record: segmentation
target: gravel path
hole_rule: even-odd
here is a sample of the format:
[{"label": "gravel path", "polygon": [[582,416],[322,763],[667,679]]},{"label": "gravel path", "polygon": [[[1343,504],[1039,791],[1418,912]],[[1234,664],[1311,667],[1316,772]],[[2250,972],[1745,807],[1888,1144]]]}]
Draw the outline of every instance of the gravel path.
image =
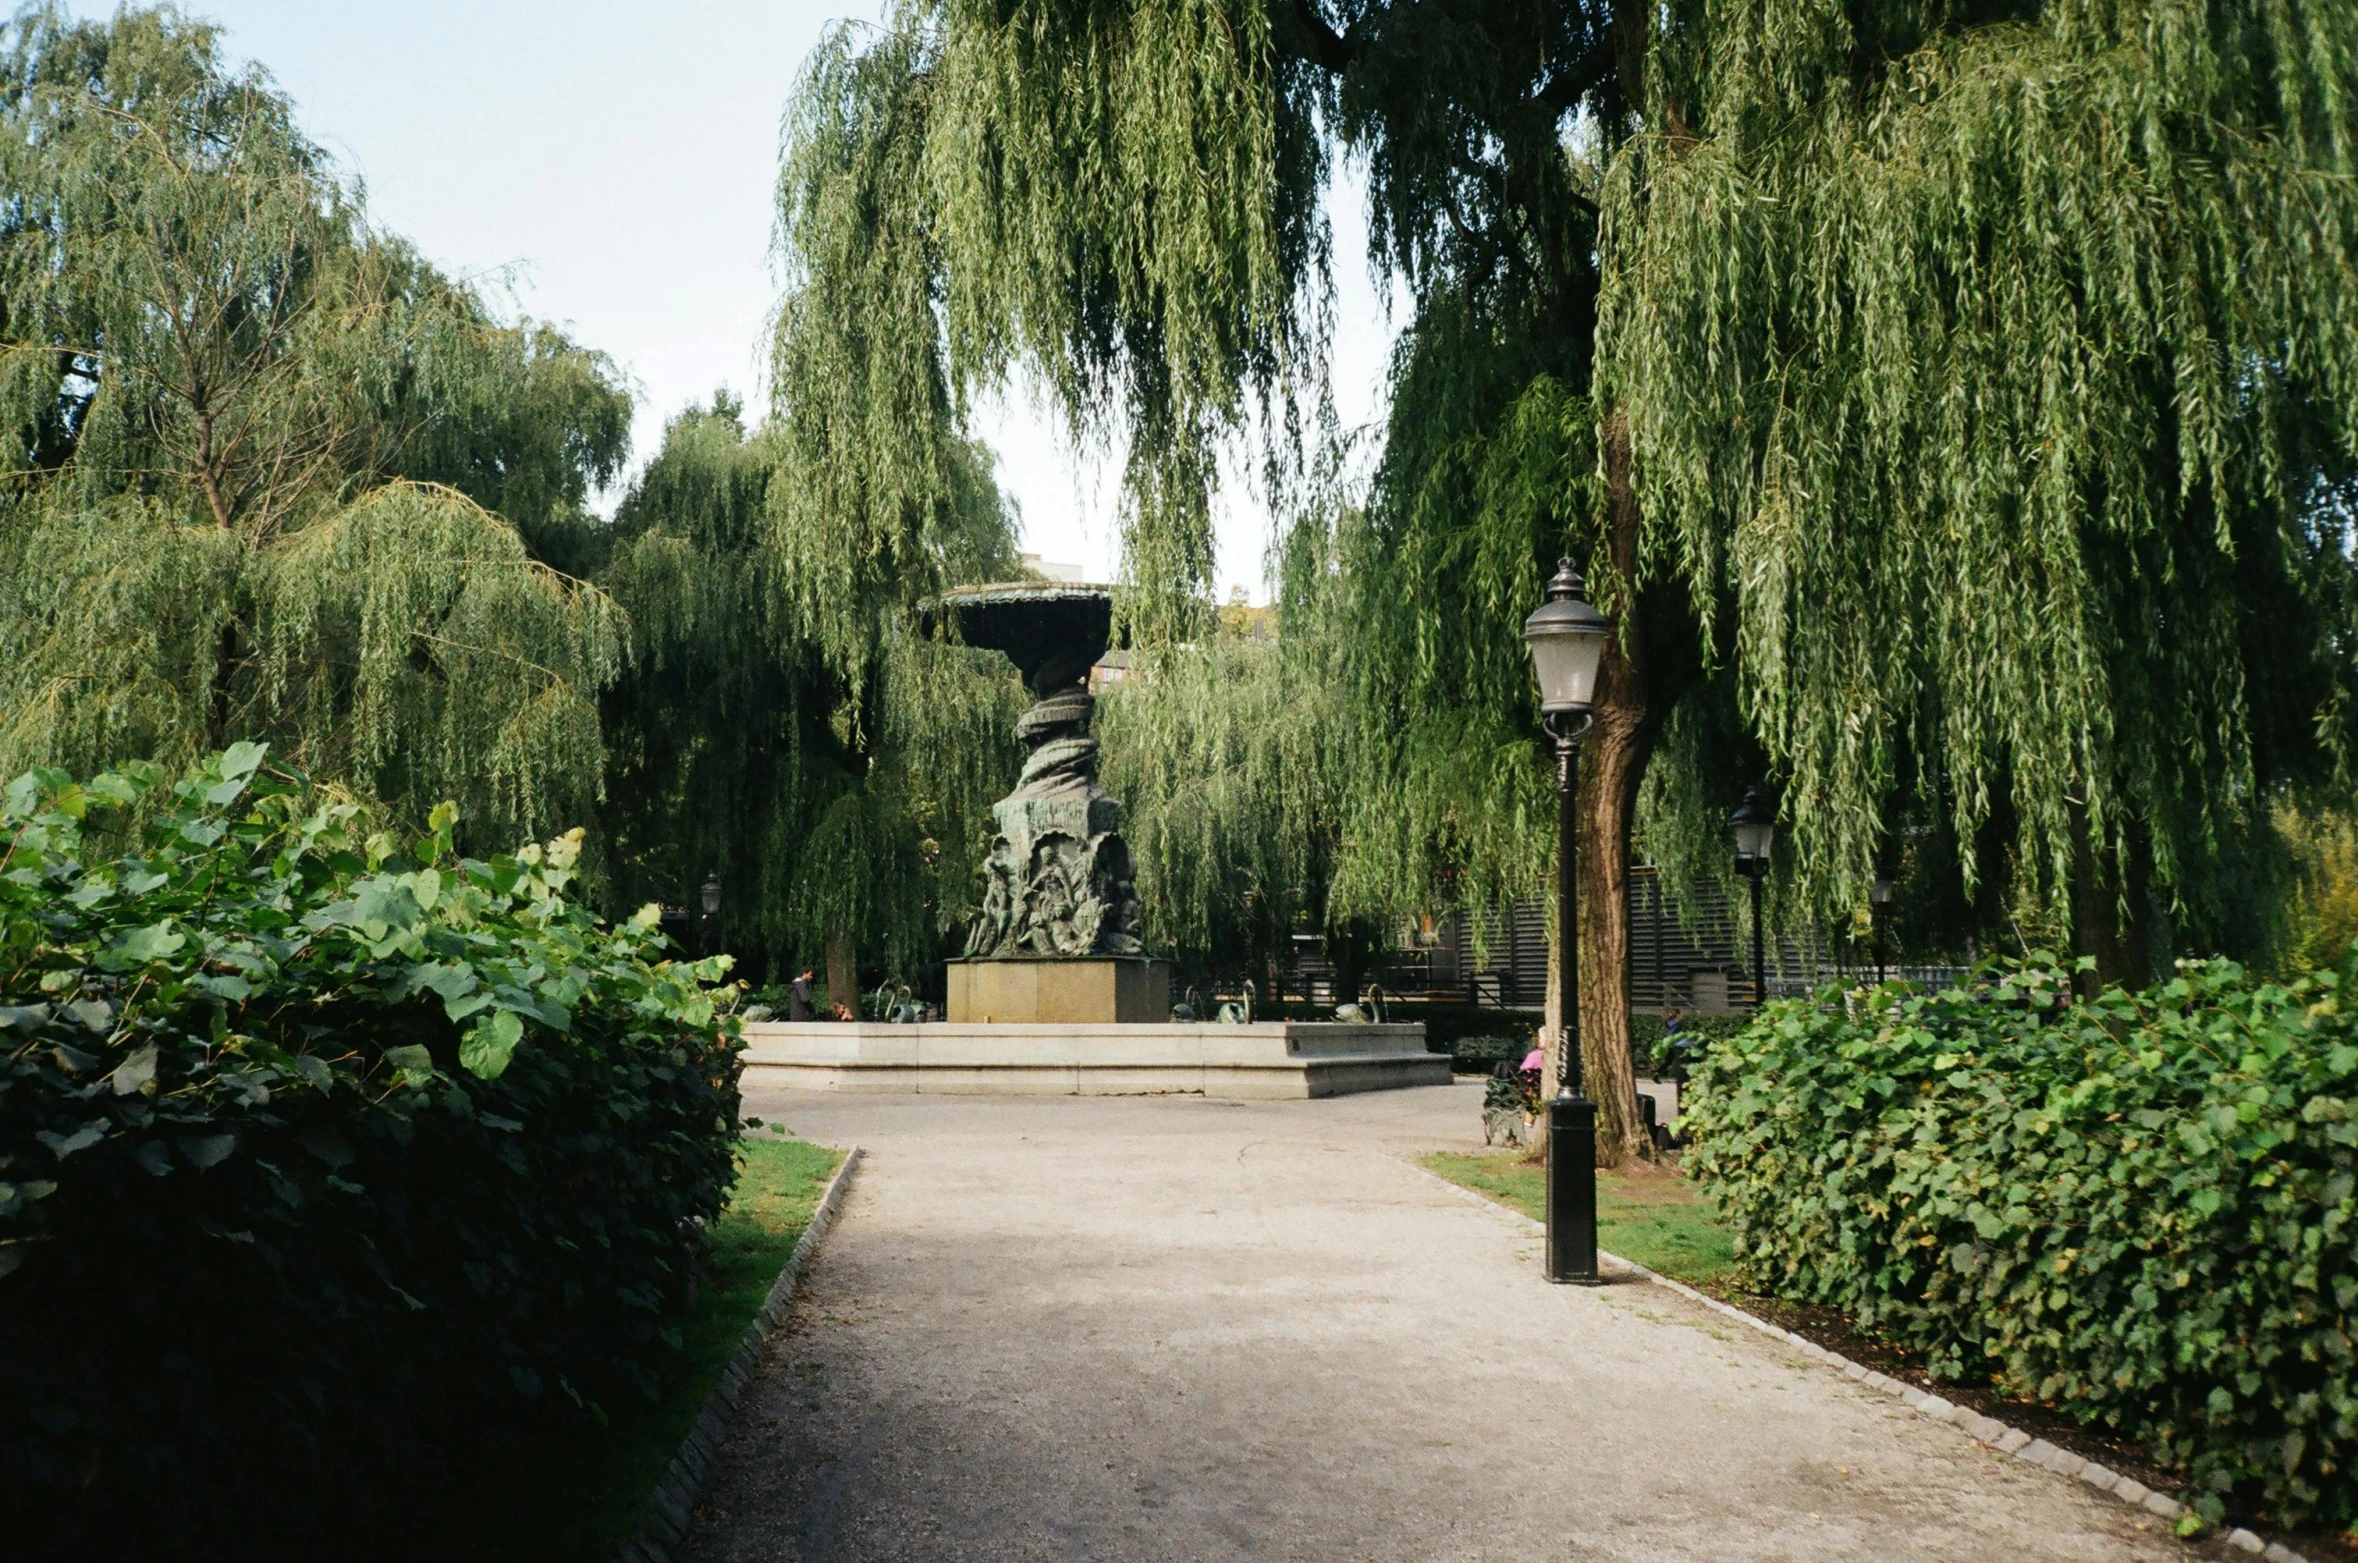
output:
[{"label": "gravel path", "polygon": [[1477,1085],[1314,1101],[1240,1104],[1189,1099],[870,1097],[751,1092],[750,1109],[806,1137],[868,1151],[788,1329],[775,1338],[678,1557],[714,1563],[759,1560],[1397,1560],[1668,1559],[2150,1560],[2192,1558],[2157,1522],[2083,1486],[2005,1459],[1663,1289],[1635,1281],[1593,1290],[1546,1285],[1527,1226],[1455,1197],[1400,1158],[1478,1142]]}]

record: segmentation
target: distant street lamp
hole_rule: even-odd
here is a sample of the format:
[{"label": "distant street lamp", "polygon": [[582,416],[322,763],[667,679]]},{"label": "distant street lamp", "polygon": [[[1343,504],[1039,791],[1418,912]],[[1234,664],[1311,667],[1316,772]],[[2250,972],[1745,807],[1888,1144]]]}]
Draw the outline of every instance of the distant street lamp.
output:
[{"label": "distant street lamp", "polygon": [[1895,886],[1891,879],[1878,877],[1872,883],[1870,889],[1870,909],[1878,987],[1885,981],[1885,921],[1894,898]]},{"label": "distant street lamp", "polygon": [[1592,722],[1595,681],[1609,630],[1607,619],[1582,596],[1583,582],[1567,557],[1546,589],[1546,601],[1527,619],[1524,632],[1540,692],[1541,725],[1557,747],[1559,794],[1558,825],[1558,930],[1553,954],[1564,1023],[1558,1037],[1562,1063],[1559,1090],[1550,1103],[1546,1203],[1545,1277],[1552,1282],[1599,1284],[1595,1175],[1595,1105],[1584,1096],[1579,1033],[1575,819],[1578,744]]},{"label": "distant street lamp", "polygon": [[1736,872],[1751,879],[1754,1000],[1757,1009],[1766,1003],[1762,900],[1763,884],[1769,869],[1775,831],[1774,810],[1761,801],[1757,789],[1748,789],[1742,802],[1729,815],[1729,829],[1734,842]]},{"label": "distant street lamp", "polygon": [[722,900],[722,887],[716,871],[703,882],[699,892],[703,923],[705,952],[708,956],[717,952],[717,920]]}]

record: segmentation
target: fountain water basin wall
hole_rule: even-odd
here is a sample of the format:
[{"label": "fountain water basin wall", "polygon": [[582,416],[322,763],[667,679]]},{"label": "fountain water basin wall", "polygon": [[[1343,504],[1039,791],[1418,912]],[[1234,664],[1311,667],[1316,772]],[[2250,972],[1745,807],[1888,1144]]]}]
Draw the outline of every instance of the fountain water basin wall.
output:
[{"label": "fountain water basin wall", "polygon": [[1191,1095],[1235,1100],[1322,1097],[1409,1086],[1450,1084],[1450,1058],[1426,1050],[1423,1025],[1272,1022],[1238,1024],[747,1024],[744,1085],[750,1091],[764,1086],[843,1092],[985,1095]]}]

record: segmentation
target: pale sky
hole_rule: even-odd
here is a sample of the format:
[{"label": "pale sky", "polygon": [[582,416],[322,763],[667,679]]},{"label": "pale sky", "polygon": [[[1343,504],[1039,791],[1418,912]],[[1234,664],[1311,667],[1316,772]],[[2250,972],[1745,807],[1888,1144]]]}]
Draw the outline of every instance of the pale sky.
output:
[{"label": "pale sky", "polygon": [[[403,0],[198,0],[185,8],[224,26],[231,55],[260,61],[299,105],[303,126],[365,181],[375,222],[407,236],[446,271],[477,277],[513,270],[509,308],[557,322],[622,365],[638,394],[633,463],[654,452],[666,418],[724,383],[759,407],[768,319],[776,298],[770,251],[779,118],[801,64],[830,20],[879,11],[777,0],[678,0],[660,7],[609,0]],[[1109,580],[1117,555],[1118,456],[1074,454],[1022,398],[984,411],[979,430],[1000,454],[1000,481],[1022,507],[1026,548]],[[1333,376],[1338,411],[1347,426],[1377,418],[1392,329],[1365,274],[1363,229],[1355,189],[1336,204],[1337,321]],[[1232,481],[1219,507],[1220,594],[1237,585],[1262,602],[1267,510],[1244,485]],[[75,11],[105,16],[113,7],[76,0]]]}]

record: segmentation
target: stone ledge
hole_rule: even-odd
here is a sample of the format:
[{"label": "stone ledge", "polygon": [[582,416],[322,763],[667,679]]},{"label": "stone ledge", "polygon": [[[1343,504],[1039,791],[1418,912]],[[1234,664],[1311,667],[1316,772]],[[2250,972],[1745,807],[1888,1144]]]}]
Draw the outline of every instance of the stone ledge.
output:
[{"label": "stone ledge", "polygon": [[1373,1025],[1315,1022],[1101,1025],[927,1023],[915,1025],[763,1022],[744,1026],[748,1081],[825,1091],[1009,1095],[1121,1095],[1188,1094],[1237,1099],[1298,1099],[1450,1082],[1450,1059],[1425,1050],[1422,1024]]}]

